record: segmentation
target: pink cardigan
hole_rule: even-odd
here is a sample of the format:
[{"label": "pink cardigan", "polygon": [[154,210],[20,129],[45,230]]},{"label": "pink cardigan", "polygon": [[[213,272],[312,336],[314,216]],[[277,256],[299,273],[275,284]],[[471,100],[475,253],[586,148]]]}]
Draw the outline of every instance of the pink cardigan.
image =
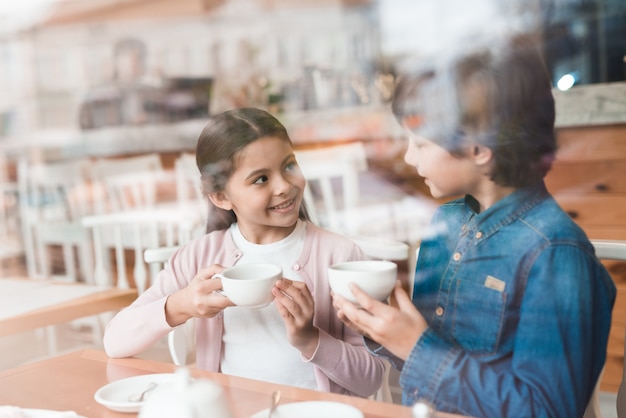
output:
[{"label": "pink cardigan", "polygon": [[[365,397],[372,395],[379,387],[383,379],[384,367],[382,360],[370,354],[364,345],[362,337],[343,324],[337,317],[331,301],[327,272],[327,266],[341,261],[365,258],[357,245],[347,238],[307,223],[306,235],[302,253],[293,268],[298,271],[310,290],[315,301],[314,325],[320,329],[320,341],[313,357],[302,361],[312,361],[319,390]],[[213,232],[190,242],[175,253],[170,260],[170,266],[159,273],[151,286],[128,307],[119,312],[108,324],[104,337],[104,348],[110,357],[127,357],[139,354],[154,344],[172,329],[166,321],[164,311],[165,301],[169,295],[186,286],[201,267],[217,264],[227,267],[236,264],[243,252],[236,247],[228,230]],[[218,372],[222,349],[223,313],[211,319],[196,318],[196,355],[197,367]]]}]

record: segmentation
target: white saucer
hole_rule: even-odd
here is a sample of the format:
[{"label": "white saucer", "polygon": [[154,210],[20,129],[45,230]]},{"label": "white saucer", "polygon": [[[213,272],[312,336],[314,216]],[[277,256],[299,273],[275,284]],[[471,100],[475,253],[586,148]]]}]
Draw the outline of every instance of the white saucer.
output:
[{"label": "white saucer", "polygon": [[[364,418],[363,412],[354,407],[344,403],[324,401],[307,401],[305,402],[297,402],[285,404],[280,404],[272,415],[273,418]],[[253,414],[250,418],[266,418],[269,411],[266,409]]]},{"label": "white saucer", "polygon": [[14,409],[16,414],[19,413],[19,417],[30,418],[70,418],[72,417],[77,418],[82,418],[73,411],[60,411],[40,409],[31,409],[15,407],[5,406],[0,408],[0,415],[6,411],[3,408],[9,409],[6,412],[8,413]]},{"label": "white saucer", "polygon": [[[129,397],[140,393],[147,388],[152,381],[161,384],[175,380],[175,373],[164,373],[162,374],[151,374],[136,376],[115,381],[108,384],[102,387],[95,393],[94,397],[97,402],[112,410],[119,412],[139,412],[143,402],[134,402],[128,401]],[[145,398],[149,398],[150,393],[147,393]]]}]

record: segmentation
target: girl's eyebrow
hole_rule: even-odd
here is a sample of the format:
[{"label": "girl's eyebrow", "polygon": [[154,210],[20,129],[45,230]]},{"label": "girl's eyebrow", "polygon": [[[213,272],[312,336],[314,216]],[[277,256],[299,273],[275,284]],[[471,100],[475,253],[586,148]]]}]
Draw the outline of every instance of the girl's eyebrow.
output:
[{"label": "girl's eyebrow", "polygon": [[[262,174],[263,174],[269,170],[268,168],[261,168],[251,171],[245,178],[246,180],[249,179],[257,177]],[[290,160],[294,160],[295,162],[295,154],[292,152],[283,159],[282,163],[283,165],[290,161]]]},{"label": "girl's eyebrow", "polygon": [[267,170],[266,168],[262,168],[260,169],[254,170],[245,177],[246,181],[247,180],[258,177],[259,176],[262,174],[264,174]]}]

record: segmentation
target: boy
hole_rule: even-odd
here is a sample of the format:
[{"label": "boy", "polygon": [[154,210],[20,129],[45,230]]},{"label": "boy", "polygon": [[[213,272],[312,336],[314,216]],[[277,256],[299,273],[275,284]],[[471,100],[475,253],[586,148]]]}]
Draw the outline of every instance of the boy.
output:
[{"label": "boy", "polygon": [[354,286],[361,310],[337,295],[333,300],[341,319],[365,335],[369,348],[403,370],[400,377],[404,404],[411,405],[421,399],[432,402],[438,410],[478,417],[582,417],[604,363],[613,303],[616,291],[612,280],[597,258],[585,233],[565,213],[547,191],[543,179],[550,168],[556,151],[554,124],[555,111],[550,79],[539,53],[529,37],[517,36],[504,45],[494,46],[428,67],[398,82],[392,109],[411,139],[404,160],[415,166],[435,198],[465,196],[440,206],[432,221],[440,235],[425,237],[420,246],[412,302],[399,285],[394,291],[389,305],[374,301]]}]

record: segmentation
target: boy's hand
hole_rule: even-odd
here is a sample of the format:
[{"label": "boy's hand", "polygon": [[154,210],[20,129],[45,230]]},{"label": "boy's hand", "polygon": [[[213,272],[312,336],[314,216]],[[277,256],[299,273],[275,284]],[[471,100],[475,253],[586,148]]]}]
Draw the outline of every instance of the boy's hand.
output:
[{"label": "boy's hand", "polygon": [[352,303],[339,295],[333,294],[333,305],[337,311],[338,317],[348,326],[382,345],[395,355],[401,359],[406,360],[420,337],[427,327],[427,323],[412,303],[406,292],[402,288],[401,284],[398,280],[391,296],[390,304],[383,303],[370,297],[355,285],[351,283],[350,287],[360,307]]}]

